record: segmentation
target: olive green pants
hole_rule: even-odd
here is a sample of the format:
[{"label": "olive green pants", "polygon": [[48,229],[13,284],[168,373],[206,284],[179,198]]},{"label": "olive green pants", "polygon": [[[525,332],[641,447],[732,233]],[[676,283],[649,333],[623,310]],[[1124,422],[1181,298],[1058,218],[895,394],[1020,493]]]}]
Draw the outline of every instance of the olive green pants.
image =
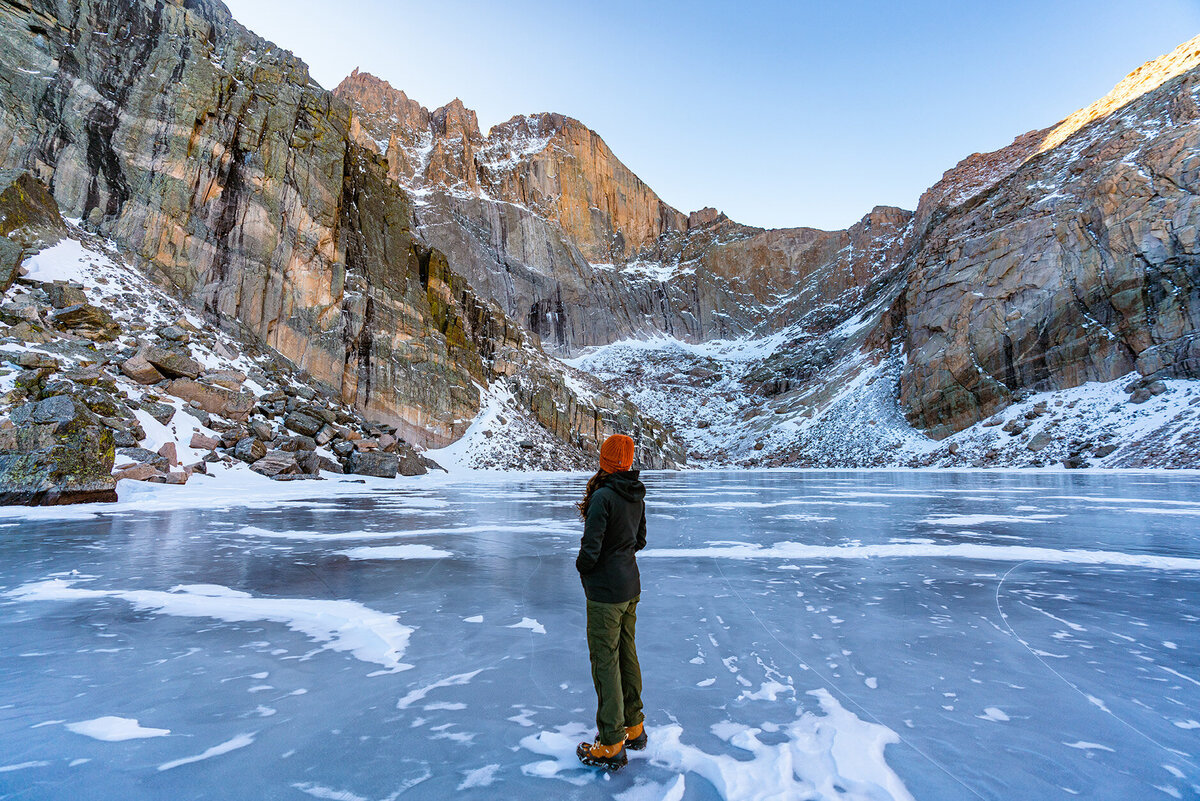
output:
[{"label": "olive green pants", "polygon": [[640,596],[626,602],[615,604],[586,601],[587,617],[586,631],[593,679],[598,701],[596,719],[600,744],[613,745],[625,740],[625,729],[644,721],[641,695],[642,681],[635,643],[636,609]]}]

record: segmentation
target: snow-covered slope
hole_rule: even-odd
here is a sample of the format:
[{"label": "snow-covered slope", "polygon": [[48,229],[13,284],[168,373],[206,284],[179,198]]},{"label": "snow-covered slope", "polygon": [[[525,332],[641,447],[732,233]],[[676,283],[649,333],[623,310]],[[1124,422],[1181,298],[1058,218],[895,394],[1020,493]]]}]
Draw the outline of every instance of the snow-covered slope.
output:
[{"label": "snow-covered slope", "polygon": [[626,394],[640,407],[673,426],[693,466],[790,466],[809,467],[926,466],[1200,467],[1200,380],[1172,379],[1148,382],[1135,372],[1118,380],[1041,393],[1028,392],[1005,410],[942,441],[933,440],[907,422],[896,398],[903,357],[897,351],[879,360],[854,348],[823,368],[819,377],[796,388],[774,393],[771,367],[793,342],[786,332],[768,338],[718,341],[695,345],[667,339],[623,342],[599,348],[568,362]]}]

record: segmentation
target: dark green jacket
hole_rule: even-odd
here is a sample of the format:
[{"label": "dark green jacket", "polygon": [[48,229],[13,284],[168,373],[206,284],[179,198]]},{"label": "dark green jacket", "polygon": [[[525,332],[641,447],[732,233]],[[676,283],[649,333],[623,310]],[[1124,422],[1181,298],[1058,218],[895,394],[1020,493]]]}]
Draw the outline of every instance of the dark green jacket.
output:
[{"label": "dark green jacket", "polygon": [[601,487],[594,492],[589,503],[584,530],[576,563],[587,599],[603,603],[625,603],[641,594],[640,577],[634,554],[646,546],[645,486],[639,479],[639,470],[607,475]]}]

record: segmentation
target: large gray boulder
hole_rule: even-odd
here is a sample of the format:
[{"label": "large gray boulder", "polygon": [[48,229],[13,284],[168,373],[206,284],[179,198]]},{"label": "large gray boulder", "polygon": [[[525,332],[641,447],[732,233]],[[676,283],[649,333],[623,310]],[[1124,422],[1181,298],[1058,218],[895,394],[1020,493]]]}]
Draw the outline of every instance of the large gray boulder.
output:
[{"label": "large gray boulder", "polygon": [[322,421],[310,415],[298,411],[292,413],[287,416],[284,422],[285,427],[302,435],[311,437],[320,432],[324,424]]},{"label": "large gray boulder", "polygon": [[395,478],[399,469],[399,459],[396,454],[371,451],[355,451],[350,456],[347,463],[348,472],[355,474],[386,478]]},{"label": "large gray boulder", "polygon": [[274,478],[283,475],[293,475],[302,472],[294,453],[278,450],[270,450],[262,457],[251,464],[251,470],[268,477]]},{"label": "large gray boulder", "polygon": [[265,457],[267,453],[267,449],[263,442],[252,436],[248,436],[239,440],[234,449],[234,456],[241,461],[252,464]]},{"label": "large gray boulder", "polygon": [[197,379],[203,370],[203,366],[189,355],[177,349],[168,348],[157,346],[150,346],[143,349],[141,356],[167,377]]},{"label": "large gray boulder", "polygon": [[52,323],[55,328],[73,333],[98,342],[111,342],[121,334],[121,328],[106,310],[86,303],[80,303],[60,310],[53,315]]},{"label": "large gray boulder", "polygon": [[0,237],[0,293],[7,292],[17,276],[24,252],[21,246],[13,242],[6,237]]},{"label": "large gray boulder", "polygon": [[398,464],[398,471],[400,475],[407,476],[414,476],[423,475],[428,472],[425,459],[411,447],[403,446],[397,450]]},{"label": "large gray boulder", "polygon": [[113,434],[83,402],[71,395],[60,395],[17,407],[10,416],[12,427],[0,431],[0,505],[53,505],[75,503],[116,501],[115,481],[111,474],[115,453]]}]

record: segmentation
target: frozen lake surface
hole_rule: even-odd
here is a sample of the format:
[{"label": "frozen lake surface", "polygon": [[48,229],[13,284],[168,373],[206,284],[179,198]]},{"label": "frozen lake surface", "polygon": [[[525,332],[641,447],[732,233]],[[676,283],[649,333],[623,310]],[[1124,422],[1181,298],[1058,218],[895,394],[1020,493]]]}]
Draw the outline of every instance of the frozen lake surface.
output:
[{"label": "frozen lake surface", "polygon": [[585,477],[556,475],[432,477],[395,483],[291,485],[282,500],[214,478],[207,499],[191,487],[127,489],[114,507],[0,511],[0,796],[24,799],[580,799],[1059,799],[1200,799],[1200,475],[1156,473],[756,472],[648,473],[649,546],[640,559],[644,586],[638,632],[650,746],[617,775],[600,775],[575,763],[574,744],[594,731],[582,592],[573,565],[580,527],[573,510]]}]

